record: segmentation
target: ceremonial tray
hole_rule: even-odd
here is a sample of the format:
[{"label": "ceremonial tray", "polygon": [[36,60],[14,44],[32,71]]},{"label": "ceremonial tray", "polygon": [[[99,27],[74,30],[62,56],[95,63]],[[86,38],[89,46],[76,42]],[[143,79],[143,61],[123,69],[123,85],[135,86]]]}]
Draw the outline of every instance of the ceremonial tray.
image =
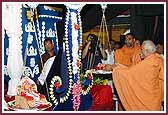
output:
[{"label": "ceremonial tray", "polygon": [[32,108],[27,109],[23,109],[16,106],[15,104],[15,100],[11,101],[7,103],[8,105],[8,109],[11,111],[44,111],[50,108],[51,108],[52,104],[51,106],[51,102],[50,104],[49,102],[44,104],[42,103],[36,103],[36,106]]}]

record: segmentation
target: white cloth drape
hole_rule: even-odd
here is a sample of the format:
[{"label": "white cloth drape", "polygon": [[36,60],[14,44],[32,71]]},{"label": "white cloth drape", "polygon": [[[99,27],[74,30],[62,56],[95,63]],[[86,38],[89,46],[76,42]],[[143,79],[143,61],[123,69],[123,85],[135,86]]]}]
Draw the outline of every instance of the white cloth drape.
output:
[{"label": "white cloth drape", "polygon": [[54,56],[50,58],[45,62],[45,63],[43,67],[42,72],[38,78],[38,80],[39,80],[41,85],[43,85],[46,80],[46,79],[51,68],[55,58],[55,56]]},{"label": "white cloth drape", "polygon": [[22,33],[21,15],[21,11],[22,5],[20,4],[7,4],[8,7],[6,7],[7,14],[5,14],[7,21],[4,25],[5,28],[9,37],[9,50],[7,62],[7,66],[9,77],[11,78],[8,84],[8,90],[7,94],[13,96],[17,94],[16,92],[18,81],[19,83],[23,70],[23,61],[21,47],[22,49],[21,42],[21,36],[23,32]]}]

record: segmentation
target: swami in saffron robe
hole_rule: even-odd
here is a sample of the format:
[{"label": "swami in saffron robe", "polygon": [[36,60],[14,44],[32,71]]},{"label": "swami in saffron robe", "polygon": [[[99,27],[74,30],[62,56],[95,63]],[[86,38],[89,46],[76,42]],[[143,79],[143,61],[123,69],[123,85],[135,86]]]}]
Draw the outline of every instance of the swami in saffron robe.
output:
[{"label": "swami in saffron robe", "polygon": [[136,55],[140,53],[141,49],[141,47],[140,46],[136,46],[136,44],[133,48],[129,48],[125,45],[120,49],[116,50],[114,54],[114,61],[115,63],[119,63],[125,65],[125,66],[129,66],[133,64],[133,62],[136,62],[132,60],[134,55]]},{"label": "swami in saffron robe", "polygon": [[161,106],[161,102],[163,101],[164,75],[164,68],[163,61],[159,55],[157,54],[152,54],[137,64],[127,68],[128,67],[120,67],[120,66],[113,69],[113,78],[114,84],[122,104],[127,111],[159,111]]}]

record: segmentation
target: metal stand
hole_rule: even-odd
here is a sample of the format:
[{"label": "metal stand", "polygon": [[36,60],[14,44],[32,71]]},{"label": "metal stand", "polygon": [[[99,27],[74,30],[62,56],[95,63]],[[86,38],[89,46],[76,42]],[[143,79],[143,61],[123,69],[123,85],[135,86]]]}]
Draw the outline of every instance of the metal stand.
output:
[{"label": "metal stand", "polygon": [[119,111],[119,105],[118,96],[114,94],[113,97],[114,105],[114,109],[115,111]]},{"label": "metal stand", "polygon": [[114,107],[114,111],[119,111],[119,102],[118,95],[113,82],[112,80],[109,80],[109,85],[111,86],[113,95]]}]

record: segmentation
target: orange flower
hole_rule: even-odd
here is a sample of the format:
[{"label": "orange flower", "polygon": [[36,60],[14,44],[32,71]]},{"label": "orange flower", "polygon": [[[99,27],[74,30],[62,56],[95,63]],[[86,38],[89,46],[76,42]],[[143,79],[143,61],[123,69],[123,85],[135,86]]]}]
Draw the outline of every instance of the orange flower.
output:
[{"label": "orange flower", "polygon": [[78,60],[77,61],[77,67],[80,67],[81,62]]},{"label": "orange flower", "polygon": [[61,83],[57,82],[55,84],[56,89],[60,88],[60,84]]},{"label": "orange flower", "polygon": [[80,26],[79,25],[74,23],[74,25],[75,31],[79,29]]},{"label": "orange flower", "polygon": [[80,46],[78,50],[78,51],[81,50],[82,50],[82,46]]}]

